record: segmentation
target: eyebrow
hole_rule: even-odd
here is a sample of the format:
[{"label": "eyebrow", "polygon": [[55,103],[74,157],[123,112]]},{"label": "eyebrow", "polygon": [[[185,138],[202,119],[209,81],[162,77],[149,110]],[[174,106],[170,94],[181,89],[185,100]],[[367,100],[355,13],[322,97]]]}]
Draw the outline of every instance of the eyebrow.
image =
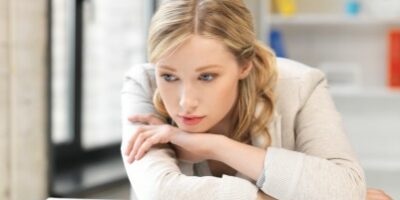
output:
[{"label": "eyebrow", "polygon": [[[212,64],[210,65],[208,65],[200,67],[196,69],[196,72],[202,71],[206,70],[204,69],[219,67],[217,68],[221,67],[220,65]],[[161,68],[175,72],[177,71],[173,68],[167,65],[160,65],[159,67]]]}]

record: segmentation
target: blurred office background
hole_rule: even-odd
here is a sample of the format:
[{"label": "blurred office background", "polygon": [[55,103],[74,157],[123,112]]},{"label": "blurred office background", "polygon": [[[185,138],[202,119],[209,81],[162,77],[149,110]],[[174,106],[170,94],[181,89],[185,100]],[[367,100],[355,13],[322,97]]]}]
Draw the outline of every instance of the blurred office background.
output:
[{"label": "blurred office background", "polygon": [[[0,199],[43,199],[49,196],[66,197],[129,199],[130,188],[119,153],[121,135],[119,93],[124,72],[132,65],[146,61],[146,36],[150,19],[161,1],[148,0],[0,0]],[[396,199],[400,197],[400,85],[400,62],[396,56],[400,51],[400,0],[394,0],[279,0],[245,0],[253,12],[258,38],[273,48],[279,56],[290,58],[320,69],[326,73],[330,86],[331,93],[342,116],[348,136],[366,172],[368,187],[381,188]]]}]

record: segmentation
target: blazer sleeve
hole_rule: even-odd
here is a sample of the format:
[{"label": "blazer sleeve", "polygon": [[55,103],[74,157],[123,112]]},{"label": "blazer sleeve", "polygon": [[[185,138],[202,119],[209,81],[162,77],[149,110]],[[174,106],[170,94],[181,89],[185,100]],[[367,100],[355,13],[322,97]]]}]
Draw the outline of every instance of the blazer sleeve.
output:
[{"label": "blazer sleeve", "polygon": [[270,147],[267,150],[266,157],[264,163],[264,172],[257,181],[257,185],[261,190],[277,199],[317,200],[324,199],[354,199],[365,200],[366,188],[364,173],[355,156],[345,133],[340,115],[337,111],[328,89],[327,81],[323,73],[316,69],[310,68],[303,79],[299,83],[301,88],[299,92],[300,108],[295,119],[295,141],[296,151],[287,150],[282,148]]},{"label": "blazer sleeve", "polygon": [[130,123],[127,118],[133,114],[142,114],[155,112],[152,102],[152,95],[150,91],[150,81],[142,66],[134,66],[125,76],[124,83],[121,93],[122,119],[123,133],[121,147],[121,153],[127,174],[132,187],[135,192],[136,196],[139,200],[168,199],[172,199],[176,200],[183,199],[200,199],[205,200],[210,199],[235,199],[239,200],[243,199],[256,199],[258,188],[253,184],[247,180],[236,177],[225,175],[221,178],[210,176],[196,177],[198,176],[188,176],[182,173],[179,167],[174,151],[167,145],[159,146],[151,148],[143,158],[130,164],[127,161],[127,157],[123,153],[129,139],[137,127],[142,124],[136,123]]}]

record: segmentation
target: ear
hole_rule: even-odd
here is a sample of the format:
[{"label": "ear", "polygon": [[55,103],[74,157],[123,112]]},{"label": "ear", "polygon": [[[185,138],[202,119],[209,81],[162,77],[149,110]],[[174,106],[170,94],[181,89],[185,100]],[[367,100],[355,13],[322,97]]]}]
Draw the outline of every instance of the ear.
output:
[{"label": "ear", "polygon": [[253,67],[253,62],[249,61],[250,62],[247,62],[244,66],[240,68],[239,77],[240,80],[246,78],[250,73]]}]

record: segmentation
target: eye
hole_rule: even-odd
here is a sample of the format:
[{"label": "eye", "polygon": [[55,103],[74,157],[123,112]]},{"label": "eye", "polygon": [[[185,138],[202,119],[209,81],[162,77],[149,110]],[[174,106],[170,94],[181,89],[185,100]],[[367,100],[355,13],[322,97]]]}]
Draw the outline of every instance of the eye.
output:
[{"label": "eye", "polygon": [[165,81],[170,82],[175,81],[178,79],[176,77],[170,74],[163,74],[159,77],[162,77]]},{"label": "eye", "polygon": [[207,73],[200,75],[200,79],[206,81],[210,81],[214,80],[214,79],[216,76],[216,74],[212,74]]}]

